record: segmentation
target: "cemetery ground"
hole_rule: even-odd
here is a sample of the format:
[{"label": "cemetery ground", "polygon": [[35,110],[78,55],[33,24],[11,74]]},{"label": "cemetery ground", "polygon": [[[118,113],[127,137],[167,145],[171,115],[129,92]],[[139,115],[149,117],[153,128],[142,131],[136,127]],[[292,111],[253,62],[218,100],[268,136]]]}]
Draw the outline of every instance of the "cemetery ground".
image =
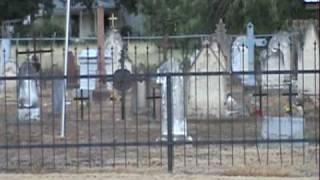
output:
[{"label": "cemetery ground", "polygon": [[[156,173],[166,172],[167,162],[167,148],[165,144],[158,146],[151,146],[161,135],[161,121],[158,113],[155,120],[149,113],[137,115],[131,112],[129,95],[126,105],[127,112],[125,121],[121,119],[120,105],[119,101],[110,101],[94,102],[84,107],[83,117],[81,117],[79,102],[73,101],[67,108],[66,138],[59,138],[60,122],[60,117],[52,114],[51,108],[50,86],[43,90],[41,99],[42,103],[42,110],[41,121],[37,122],[23,123],[16,120],[17,109],[15,101],[8,101],[5,109],[2,103],[0,110],[1,123],[0,130],[0,144],[15,144],[26,145],[33,144],[40,145],[53,144],[57,147],[38,148],[0,149],[0,161],[1,169],[5,168],[7,159],[9,172],[32,172],[36,173],[47,172],[86,172],[112,170],[116,170],[133,173],[133,177],[138,177],[142,174],[141,166]],[[311,143],[299,144],[284,143],[257,144],[219,144],[203,145],[195,144],[175,145],[174,158],[175,172],[189,173],[197,179],[206,178],[206,173],[224,176],[281,176],[304,177],[317,176],[319,172],[319,146]],[[188,135],[193,136],[193,142],[204,140],[227,140],[260,139],[261,119],[250,118],[245,120],[241,119],[227,120],[220,119],[200,120],[188,119]],[[315,118],[308,118],[305,124],[305,137],[317,137],[319,123]],[[66,147],[65,144],[92,144],[92,146],[80,147]],[[123,143],[119,146],[98,146],[102,143],[111,144]],[[134,142],[145,142],[145,146],[137,146],[130,144]],[[198,177],[197,173],[205,174]],[[159,101],[157,107],[161,106]],[[161,111],[158,107],[157,112]],[[3,120],[6,116],[7,121]]]},{"label": "cemetery ground", "polygon": [[[52,114],[51,84],[50,80],[42,90],[40,99],[41,103],[41,117],[39,122],[16,122],[17,106],[15,89],[6,92],[7,98],[1,97],[0,118],[0,145],[22,145],[18,148],[6,149],[0,149],[0,169],[7,169],[7,172],[31,172],[38,173],[77,172],[92,173],[101,172],[110,171],[106,178],[129,179],[134,178],[143,180],[143,172],[157,175],[161,178],[172,178],[165,174],[167,170],[167,147],[165,143],[158,145],[153,145],[161,136],[161,109],[160,100],[157,100],[157,118],[153,119],[150,111],[138,115],[132,112],[130,90],[126,99],[126,120],[121,120],[120,102],[110,100],[99,102],[92,101],[91,105],[85,104],[82,114],[79,101],[72,100],[74,96],[73,92],[69,90],[67,99],[72,103],[67,106],[66,138],[59,138],[60,124],[60,116]],[[200,119],[187,119],[188,133],[193,139],[192,143],[174,146],[174,171],[180,178],[204,179],[213,176],[259,176],[298,177],[316,177],[319,173],[319,149],[318,144],[308,143],[257,143],[244,144],[235,142],[243,140],[261,140],[261,132],[262,120],[253,115],[249,118],[219,119],[210,118],[206,119],[205,115]],[[144,43],[133,43],[129,47],[129,53],[132,61],[150,66],[159,64],[159,52],[155,45]],[[319,107],[310,103],[306,108],[306,118],[304,130],[305,138],[313,139],[319,137],[319,113]],[[52,62],[62,68],[63,56],[62,46],[54,46],[54,59],[50,54],[44,54],[40,56],[43,70],[51,73]],[[289,98],[281,98],[281,104],[270,109],[271,114],[276,115],[272,110],[284,106]],[[96,45],[77,45],[76,56],[82,50]],[[209,145],[197,144],[197,141],[205,141],[210,140],[217,142]],[[112,176],[114,172],[126,172],[130,174],[119,177]],[[178,59],[181,52],[173,50],[172,55]],[[25,55],[19,55],[19,64],[26,59]],[[44,148],[28,147],[30,145],[44,145]],[[143,142],[142,146],[136,146],[134,142]],[[232,143],[222,144],[218,142],[225,140]],[[138,53],[132,52],[136,44]],[[27,47],[19,47],[19,51],[24,51]],[[280,97],[276,96],[273,101],[278,101]],[[272,106],[272,99],[270,97],[270,106]],[[233,90],[241,93],[240,89]],[[78,144],[85,145],[79,148]],[[7,107],[3,105],[6,100]],[[148,44],[149,50],[145,49]]]}]

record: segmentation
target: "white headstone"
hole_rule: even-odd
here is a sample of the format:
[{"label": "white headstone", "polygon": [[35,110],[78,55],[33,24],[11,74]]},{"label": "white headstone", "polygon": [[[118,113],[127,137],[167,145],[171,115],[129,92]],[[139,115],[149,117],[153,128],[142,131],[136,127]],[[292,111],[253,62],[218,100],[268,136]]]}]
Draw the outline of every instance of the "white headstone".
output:
[{"label": "white headstone", "polygon": [[[285,32],[280,32],[272,37],[269,43],[268,47],[268,51],[267,55],[261,64],[262,68],[261,66],[262,71],[290,71],[291,69],[291,50],[290,43],[289,34]],[[286,81],[287,83],[290,79],[290,75],[288,74],[281,74],[278,73],[274,74],[262,74],[261,81],[263,89],[264,88],[272,89],[275,88],[287,88]]]},{"label": "white headstone", "polygon": [[37,85],[36,80],[30,79],[25,78],[28,77],[33,77],[38,75],[37,71],[36,70],[33,65],[29,62],[25,61],[21,66],[19,69],[19,72],[18,77],[23,77],[19,79],[18,88],[18,119],[21,121],[36,121],[40,119],[40,111],[39,104],[38,89]]},{"label": "white headstone", "polygon": [[[4,76],[5,70],[5,64],[9,61],[10,57],[11,47],[11,40],[7,38],[5,38],[1,40],[0,53],[0,76]],[[0,93],[3,90],[4,82],[2,81],[0,81]]]},{"label": "white headstone", "polygon": [[7,38],[5,38],[1,40],[1,53],[0,53],[2,61],[6,63],[7,62],[8,62],[10,58],[11,48],[11,39]]},{"label": "white headstone", "polygon": [[132,112],[137,113],[143,113],[147,112],[147,99],[146,95],[147,95],[146,83],[143,79],[143,81],[136,81],[132,89]]},{"label": "white headstone", "polygon": [[[16,77],[17,73],[16,66],[16,64],[12,62],[7,62],[5,65],[5,73],[4,73],[6,77]],[[5,86],[6,84],[6,90],[7,92],[11,92],[16,91],[16,80],[7,80]]]},{"label": "white headstone", "polygon": [[[123,43],[120,35],[117,31],[113,29],[108,32],[106,37],[105,46],[105,69],[107,75],[111,75],[117,70],[121,68],[120,57],[121,59],[121,52],[123,45]],[[78,58],[80,65],[80,75],[98,75],[97,63],[98,49],[85,49],[79,54]],[[87,90],[94,90],[96,86],[96,78],[80,78],[80,89]],[[124,68],[132,72],[132,65],[130,61],[125,61]],[[108,90],[112,90],[112,83],[107,81],[107,86]]]},{"label": "white headstone", "polygon": [[[183,91],[184,83],[184,78],[181,76],[173,76],[171,81],[172,85],[172,101],[171,99],[172,107],[172,118],[173,134],[175,141],[179,138],[187,138],[187,140],[191,140],[191,138],[187,136],[187,124],[185,115],[184,104],[184,95]],[[167,104],[168,106],[167,97],[167,78],[163,76],[157,77],[157,83],[161,84],[161,103],[162,109],[161,107],[162,119],[162,134],[163,138],[166,138],[168,134],[167,131]],[[174,60],[169,60],[162,64],[158,70],[158,73],[177,73],[182,72],[178,62]]]},{"label": "white headstone", "polygon": [[[238,72],[247,71],[249,70],[248,53],[248,48],[246,44],[244,43],[246,40],[247,39],[246,36],[240,36],[236,38],[232,45],[232,71],[234,72]],[[242,81],[245,85],[246,84],[248,80],[247,81],[248,76],[239,74],[238,76]]]},{"label": "white headstone", "polygon": [[[200,119],[198,118],[207,117],[208,112],[207,108],[209,108],[209,116],[220,117],[224,116],[225,112],[225,108],[224,104],[228,88],[227,87],[227,83],[226,76],[219,76],[215,75],[213,76],[205,76],[190,76],[189,78],[188,93],[189,91],[188,104],[188,117]],[[203,47],[194,61],[191,67],[190,72],[194,73],[209,72],[227,72],[227,65],[226,58],[221,50],[219,53],[218,42],[214,41],[207,46],[209,48]],[[208,82],[208,88],[206,87]],[[209,107],[206,105],[209,104]]]},{"label": "white headstone", "polygon": [[[303,57],[299,59],[298,66],[298,70],[307,70],[318,71],[320,70],[319,59],[319,38],[317,34],[317,32],[314,25],[310,23],[305,33],[305,36],[303,46]],[[298,86],[299,92],[308,95],[319,95],[319,73],[299,73],[298,76]]]},{"label": "white headstone", "polygon": [[290,138],[297,139],[303,139],[304,134],[303,136],[304,119],[301,117],[294,117],[287,116],[283,117],[264,117],[262,123],[262,129],[261,134],[263,139],[292,139]]}]

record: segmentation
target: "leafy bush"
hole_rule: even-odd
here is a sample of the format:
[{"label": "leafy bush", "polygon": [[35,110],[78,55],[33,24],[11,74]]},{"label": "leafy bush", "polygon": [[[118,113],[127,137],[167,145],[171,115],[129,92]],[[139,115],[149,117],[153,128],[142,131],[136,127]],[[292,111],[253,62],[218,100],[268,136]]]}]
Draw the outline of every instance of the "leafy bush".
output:
[{"label": "leafy bush", "polygon": [[59,37],[64,36],[65,31],[63,26],[60,25],[62,24],[53,19],[43,19],[36,21],[34,24],[25,26],[21,25],[15,28],[16,30],[16,34],[20,33],[19,34],[20,37],[31,37],[34,33],[38,38],[39,36],[46,37],[52,37],[53,34],[56,33],[56,36]]}]

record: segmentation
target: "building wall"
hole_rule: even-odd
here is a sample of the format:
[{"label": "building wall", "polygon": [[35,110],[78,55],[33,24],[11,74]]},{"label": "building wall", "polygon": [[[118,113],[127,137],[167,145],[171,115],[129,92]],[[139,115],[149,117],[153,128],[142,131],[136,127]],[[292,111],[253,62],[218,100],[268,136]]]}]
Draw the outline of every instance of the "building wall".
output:
[{"label": "building wall", "polygon": [[90,14],[82,11],[79,14],[80,18],[78,19],[80,20],[79,27],[79,37],[86,37],[95,36],[96,33],[95,32],[96,27],[95,24],[95,15],[94,15],[93,20],[90,16]]}]

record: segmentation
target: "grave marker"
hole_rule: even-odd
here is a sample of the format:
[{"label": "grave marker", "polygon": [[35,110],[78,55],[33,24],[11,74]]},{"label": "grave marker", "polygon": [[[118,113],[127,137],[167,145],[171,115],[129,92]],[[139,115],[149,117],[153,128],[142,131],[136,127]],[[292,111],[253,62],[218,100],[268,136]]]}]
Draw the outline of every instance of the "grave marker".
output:
[{"label": "grave marker", "polygon": [[[31,63],[27,60],[20,66],[18,75],[19,79],[18,86],[18,119],[21,121],[38,121],[40,118],[40,113],[38,89],[37,85],[36,80],[31,78],[35,78],[40,75],[39,74]],[[22,77],[24,78],[19,78]]]},{"label": "grave marker", "polygon": [[[172,124],[173,130],[172,134],[174,140],[183,139],[190,141],[192,137],[188,137],[187,130],[187,123],[184,111],[184,106],[183,85],[184,81],[182,76],[171,77],[172,87],[172,92],[169,94],[172,94],[171,104],[172,120]],[[166,140],[168,137],[168,131],[167,127],[168,117],[167,111],[168,111],[168,102],[167,96],[168,92],[167,87],[167,77],[157,77],[157,83],[161,84],[161,101],[162,109],[161,113],[163,118],[161,126],[162,126],[162,135],[161,139]],[[158,73],[175,73],[182,72],[179,66],[178,62],[172,59],[172,60],[166,62],[162,64],[158,70]]]},{"label": "grave marker", "polygon": [[[244,38],[240,44],[241,44],[242,47],[242,43],[248,50],[248,54],[247,59],[244,59],[244,61],[247,61],[248,65],[248,71],[250,72],[254,72],[255,70],[254,71],[255,63],[254,65],[255,55],[255,47],[263,47],[267,45],[267,40],[264,38],[256,38],[254,32],[254,25],[250,22],[249,24],[248,22],[247,29],[246,38]],[[253,74],[249,74],[251,75],[245,75],[248,77],[243,80],[244,84],[245,84],[249,86],[255,86],[255,75]],[[243,67],[240,67],[240,71],[242,68]]]}]

